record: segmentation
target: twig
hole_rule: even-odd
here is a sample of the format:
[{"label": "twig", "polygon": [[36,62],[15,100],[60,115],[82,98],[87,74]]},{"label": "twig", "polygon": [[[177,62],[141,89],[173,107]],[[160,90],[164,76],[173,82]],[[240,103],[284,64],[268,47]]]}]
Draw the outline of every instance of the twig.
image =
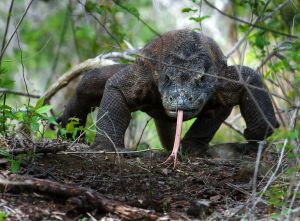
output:
[{"label": "twig", "polygon": [[46,82],[46,86],[48,86],[51,82],[53,78],[54,80],[57,76],[55,74],[59,57],[60,55],[61,47],[63,46],[66,30],[67,32],[67,27],[70,14],[70,6],[71,2],[69,1],[65,14],[63,24],[61,28],[61,32],[60,34],[59,41],[54,58],[51,69],[51,73],[48,78]]},{"label": "twig", "polygon": [[[253,24],[244,34],[234,46],[227,54],[226,56],[227,58],[231,56],[239,47],[247,38],[248,35],[253,31],[255,27],[254,25],[255,25],[260,21],[264,19],[260,17],[260,16],[258,17],[257,17]],[[270,0],[266,2],[262,11],[262,14],[266,9],[267,7],[270,2]]]},{"label": "twig", "polygon": [[290,220],[290,217],[293,205],[294,205],[297,195],[298,193],[299,195],[300,182],[299,180],[295,188],[293,196],[290,203],[287,216],[286,220]]},{"label": "twig", "polygon": [[71,8],[70,13],[71,29],[73,35],[73,39],[76,53],[79,61],[80,59],[81,61],[81,55],[79,49],[79,43],[76,35],[75,26],[75,22],[73,18],[72,2],[72,0],[69,0],[70,8]]},{"label": "twig", "polygon": [[[219,9],[207,0],[204,0],[205,3],[209,6],[217,11],[221,14],[229,18],[239,22],[242,23],[249,25],[249,26],[264,30],[280,35],[285,36],[296,39],[298,39],[298,36],[287,34],[289,33],[285,33],[272,29],[255,24],[255,21],[254,24],[247,21],[241,19],[228,14]],[[270,14],[268,14],[267,17],[268,19],[270,16]],[[274,11],[274,13],[276,12],[278,11]]]},{"label": "twig", "polygon": [[66,72],[54,83],[47,89],[42,97],[45,99],[44,103],[49,103],[50,99],[61,89],[68,85],[70,81],[74,79],[85,71],[93,69],[103,67],[101,66],[111,65],[115,63],[111,60],[101,59],[101,56],[97,56],[96,58],[89,59],[79,64],[74,66],[72,69]]},{"label": "twig", "polygon": [[[6,121],[5,120],[1,120],[2,128],[3,132],[6,138],[7,135],[6,128]],[[5,106],[6,102],[6,93],[4,93],[3,102],[3,106]],[[5,119],[6,118],[5,113],[5,108],[2,109],[3,118]]]},{"label": "twig", "polygon": [[[106,28],[105,24],[104,24],[92,13],[85,10],[88,14],[92,16],[99,24],[106,32],[110,37],[111,38],[116,42],[120,49],[122,48],[121,44],[120,43],[110,31]],[[84,9],[86,9],[84,4],[79,0],[77,0],[78,3],[84,7]]]},{"label": "twig", "polygon": [[[264,187],[260,193],[260,195],[257,200],[260,200],[270,185],[276,180],[277,176],[276,176],[281,166],[281,164],[283,160],[285,150],[288,143],[288,139],[286,138],[284,141],[283,145],[281,149],[280,155],[278,160],[277,165],[274,172],[272,174],[267,183]],[[296,117],[297,119],[297,110],[296,110],[293,115],[291,121],[289,128],[293,128],[296,122],[295,121]]]},{"label": "twig", "polygon": [[256,159],[255,168],[253,176],[252,185],[252,192],[251,196],[252,200],[252,206],[249,212],[249,220],[255,220],[255,212],[256,202],[257,184],[257,180],[259,168],[260,160],[263,149],[264,149],[265,141],[261,141],[260,143],[259,141],[259,145]]},{"label": "twig", "polygon": [[2,51],[1,52],[0,57],[1,59],[8,46],[13,38],[22,22],[26,15],[30,7],[34,0],[31,0],[27,6],[24,13],[23,14],[20,20],[16,26],[15,30],[14,31],[9,39],[6,44]]},{"label": "twig", "polygon": [[33,147],[29,147],[15,148],[8,151],[8,153],[14,155],[31,152],[34,152],[35,154],[40,153],[45,153],[43,154],[50,153],[57,153],[57,152],[66,150],[69,146],[69,143],[65,142],[58,143],[52,142],[48,142],[50,143],[35,143],[34,142]]},{"label": "twig", "polygon": [[107,54],[102,54],[94,58],[89,59],[81,63],[76,65],[70,70],[61,75],[59,79],[55,82],[46,90],[42,96],[45,100],[46,101],[43,102],[48,103],[53,96],[61,89],[65,87],[74,79],[83,73],[83,72],[98,68],[109,65],[115,64],[117,63],[113,61],[113,58],[120,59],[120,58],[125,59],[127,59],[131,61],[135,58],[129,55],[134,54],[135,54],[137,50],[130,50],[123,53],[116,52],[112,52]]},{"label": "twig", "polygon": [[113,154],[111,155],[118,154],[131,154],[136,153],[151,152],[155,150],[160,151],[158,150],[162,150],[158,148],[156,149],[152,148],[148,148],[148,149],[141,150],[129,151],[117,151],[119,152],[113,151],[75,151],[62,151],[57,154],[67,154],[65,155],[72,154],[70,155],[75,154]]},{"label": "twig", "polygon": [[272,51],[262,60],[258,66],[257,65],[256,71],[258,71],[274,56],[278,56],[278,53],[281,52],[288,50],[289,49],[282,46],[286,43],[290,43],[287,41],[283,41],[285,42],[280,43],[278,46],[274,47]]},{"label": "twig", "polygon": [[146,122],[143,128],[138,141],[136,145],[136,149],[137,149],[139,145],[145,130],[148,124],[152,119],[152,117],[150,117]]},{"label": "twig", "polygon": [[[16,31],[16,33],[18,45],[20,52],[20,58],[22,69],[22,77],[25,87],[26,93],[29,94],[28,87],[25,76],[25,69],[23,59],[23,52],[21,47],[20,42],[18,31]],[[29,107],[30,103],[30,97],[28,97],[28,102],[27,104]]]},{"label": "twig", "polygon": [[127,7],[121,4],[120,5],[120,1],[113,0],[113,2],[124,10],[131,14],[133,16],[137,19],[144,25],[152,32],[156,35],[158,36],[162,36],[160,34],[149,25],[141,18],[139,17],[141,16],[138,16],[130,11]]},{"label": "twig", "polygon": [[1,66],[3,54],[2,52],[4,51],[4,47],[6,42],[6,37],[8,32],[8,28],[10,23],[10,21],[12,14],[12,10],[14,2],[14,0],[11,0],[11,3],[8,11],[6,23],[5,29],[2,42],[0,53],[1,53],[0,58],[0,69],[1,67]]},{"label": "twig", "polygon": [[6,89],[0,89],[0,93],[3,94],[12,94],[16,95],[29,97],[34,98],[40,98],[40,95],[38,95],[27,93],[17,91]]},{"label": "twig", "polygon": [[135,57],[131,56],[132,55],[138,53],[138,51],[136,48],[135,50],[129,51],[123,52],[125,53],[117,52],[112,52],[102,55],[102,59],[113,59],[111,60],[118,59],[124,59],[128,61],[135,61]]},{"label": "twig", "polygon": [[243,133],[238,127],[231,123],[225,120],[224,123],[224,124],[236,132],[241,135],[243,135]]}]

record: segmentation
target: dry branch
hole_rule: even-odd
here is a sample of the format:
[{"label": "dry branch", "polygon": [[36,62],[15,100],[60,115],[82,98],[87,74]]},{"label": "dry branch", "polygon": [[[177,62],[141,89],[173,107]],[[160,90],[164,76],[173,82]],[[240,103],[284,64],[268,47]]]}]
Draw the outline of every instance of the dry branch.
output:
[{"label": "dry branch", "polygon": [[63,151],[67,149],[70,145],[68,142],[49,142],[45,143],[34,143],[25,147],[15,148],[12,149],[8,151],[9,153],[14,155],[31,152],[38,153],[44,153],[44,154],[48,153],[52,153],[54,154],[60,151]]},{"label": "dry branch", "polygon": [[40,98],[40,95],[32,94],[24,92],[22,92],[11,90],[0,88],[0,94],[6,93],[9,94],[13,94],[15,95],[28,97],[33,98]]},{"label": "dry branch", "polygon": [[77,65],[76,65],[70,70],[66,72],[53,84],[48,88],[42,97],[43,98],[45,103],[49,103],[50,99],[61,89],[68,85],[70,81],[74,79],[79,76],[82,72],[97,68],[99,68],[107,65],[111,65],[115,63],[111,60],[106,59],[102,59],[101,55],[95,58],[89,59]]},{"label": "dry branch", "polygon": [[11,175],[7,178],[0,178],[0,188],[1,192],[18,192],[27,193],[34,192],[52,197],[56,197],[61,200],[67,202],[77,202],[76,207],[82,211],[92,210],[96,209],[100,212],[112,213],[118,216],[123,220],[179,220],[179,218],[170,218],[168,215],[162,216],[153,211],[138,208],[129,206],[123,203],[113,200],[108,199],[96,191],[88,188],[80,187],[74,185],[70,185],[62,184],[55,182],[47,180],[20,176],[16,175]]},{"label": "dry branch", "polygon": [[54,83],[48,88],[42,97],[43,98],[45,103],[49,103],[50,99],[61,89],[67,86],[70,82],[71,81],[83,73],[83,72],[109,65],[116,64],[115,60],[122,59],[124,59],[129,61],[133,61],[136,59],[135,58],[131,56],[138,52],[138,49],[131,49],[122,53],[120,52],[113,52],[97,56],[97,57],[89,59],[77,65],[76,65],[70,70],[66,72]]}]

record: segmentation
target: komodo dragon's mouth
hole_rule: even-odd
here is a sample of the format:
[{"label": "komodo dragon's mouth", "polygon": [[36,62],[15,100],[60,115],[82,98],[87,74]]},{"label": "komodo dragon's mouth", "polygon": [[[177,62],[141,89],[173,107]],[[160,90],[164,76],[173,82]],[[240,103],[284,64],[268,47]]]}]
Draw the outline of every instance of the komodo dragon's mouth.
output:
[{"label": "komodo dragon's mouth", "polygon": [[[199,111],[196,109],[190,109],[188,110],[182,110],[183,114],[183,120],[187,120],[191,118],[195,117],[196,113],[197,115]],[[177,118],[177,116],[178,110],[166,110],[167,113],[170,117]]]}]

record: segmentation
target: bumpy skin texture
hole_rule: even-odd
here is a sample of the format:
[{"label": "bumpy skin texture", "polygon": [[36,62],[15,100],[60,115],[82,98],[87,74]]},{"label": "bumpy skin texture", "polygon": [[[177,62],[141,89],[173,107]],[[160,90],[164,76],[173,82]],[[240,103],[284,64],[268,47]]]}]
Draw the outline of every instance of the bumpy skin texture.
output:
[{"label": "bumpy skin texture", "polygon": [[84,126],[86,122],[87,116],[94,108],[99,106],[102,98],[106,82],[111,76],[126,66],[122,64],[117,64],[115,65],[108,66],[98,69],[94,69],[83,74],[83,76],[76,88],[75,92],[68,103],[65,108],[62,116],[58,120],[64,128],[66,126],[70,118],[79,118],[79,124]]},{"label": "bumpy skin texture", "polygon": [[[166,33],[152,41],[144,47],[134,64],[122,68],[107,80],[97,119],[97,132],[93,148],[112,150],[116,148],[124,148],[124,135],[130,120],[130,113],[137,110],[143,111],[154,118],[161,141],[165,148],[171,149],[173,144],[176,120],[176,110],[181,108],[184,112],[184,120],[197,118],[182,141],[183,149],[187,150],[206,146],[220,126],[229,115],[234,105],[239,105],[247,127],[244,133],[246,140],[262,140],[271,134],[278,125],[270,98],[264,87],[259,74],[250,68],[242,66],[227,66],[225,57],[215,42],[210,38],[197,32],[185,29]],[[64,113],[63,118],[67,120],[73,111],[79,116],[78,109],[74,107],[80,103],[80,107],[84,106],[82,101],[77,101],[75,97],[72,102],[73,106],[68,109],[68,118]]]}]

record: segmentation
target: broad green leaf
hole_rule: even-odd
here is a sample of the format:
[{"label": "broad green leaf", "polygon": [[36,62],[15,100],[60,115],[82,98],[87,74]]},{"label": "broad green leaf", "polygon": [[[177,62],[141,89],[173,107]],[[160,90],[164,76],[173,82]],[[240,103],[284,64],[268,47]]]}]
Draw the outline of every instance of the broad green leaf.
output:
[{"label": "broad green leaf", "polygon": [[184,8],[180,10],[182,11],[180,12],[185,13],[192,12],[196,12],[199,10],[195,9],[189,8]]},{"label": "broad green leaf", "polygon": [[52,109],[52,105],[46,105],[44,106],[43,106],[37,109],[36,111],[38,114],[42,114],[47,112]]},{"label": "broad green leaf", "polygon": [[25,116],[23,111],[18,111],[20,112],[16,112],[14,115],[15,119],[19,121],[23,121],[24,120],[24,116]]},{"label": "broad green leaf", "polygon": [[42,97],[44,98],[40,98],[37,102],[35,106],[35,109],[37,109],[43,106],[44,102],[44,99],[46,98]]},{"label": "broad green leaf", "polygon": [[20,161],[18,158],[17,160],[13,159],[11,161],[11,172],[13,173],[17,173],[19,171],[20,167]]},{"label": "broad green leaf", "polygon": [[5,221],[7,216],[7,215],[4,211],[0,211],[0,221]]},{"label": "broad green leaf", "polygon": [[40,124],[36,122],[32,122],[34,123],[31,123],[31,129],[35,132],[39,131]]}]

